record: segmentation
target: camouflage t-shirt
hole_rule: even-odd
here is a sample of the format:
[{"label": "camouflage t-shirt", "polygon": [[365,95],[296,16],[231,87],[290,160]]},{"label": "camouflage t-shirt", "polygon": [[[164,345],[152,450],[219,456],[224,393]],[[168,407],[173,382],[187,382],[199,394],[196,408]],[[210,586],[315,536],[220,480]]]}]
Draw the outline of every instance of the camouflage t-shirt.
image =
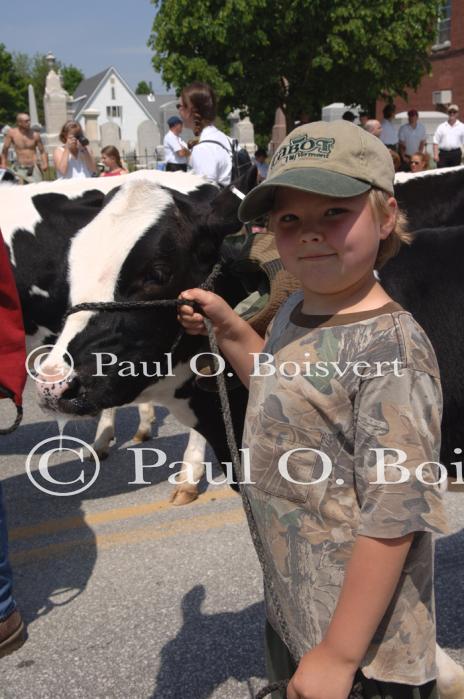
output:
[{"label": "camouflage t-shirt", "polygon": [[[243,446],[248,449],[252,485],[246,486],[276,594],[300,656],[322,640],[333,615],[356,537],[396,538],[416,532],[396,591],[360,666],[365,675],[378,680],[418,685],[436,678],[432,571],[433,567],[432,534],[447,531],[439,488],[421,481],[437,482],[440,467],[428,464],[415,471],[424,462],[438,462],[442,400],[439,373],[434,351],[425,333],[408,312],[392,302],[374,311],[329,317],[302,315],[302,292],[291,295],[275,317],[263,351],[274,357],[272,364],[264,365],[265,355],[256,374],[275,373],[251,378]],[[266,604],[269,621],[279,633],[279,624],[267,589]],[[403,461],[402,470],[392,464]]]}]

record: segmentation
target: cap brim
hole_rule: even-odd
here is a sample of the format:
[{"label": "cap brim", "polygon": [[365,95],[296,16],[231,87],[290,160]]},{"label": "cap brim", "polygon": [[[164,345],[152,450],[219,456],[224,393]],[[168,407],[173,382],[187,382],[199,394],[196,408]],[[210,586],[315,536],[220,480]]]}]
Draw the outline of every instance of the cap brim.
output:
[{"label": "cap brim", "polygon": [[328,170],[311,167],[304,168],[300,167],[285,172],[262,183],[249,192],[238,208],[238,218],[243,222],[251,221],[266,214],[272,209],[276,187],[287,187],[330,197],[347,198],[365,193],[372,187],[370,183]]}]

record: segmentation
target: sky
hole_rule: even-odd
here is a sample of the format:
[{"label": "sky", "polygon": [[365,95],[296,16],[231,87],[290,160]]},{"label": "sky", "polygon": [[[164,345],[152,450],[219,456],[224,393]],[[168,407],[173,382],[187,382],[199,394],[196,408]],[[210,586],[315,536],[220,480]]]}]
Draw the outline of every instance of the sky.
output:
[{"label": "sky", "polygon": [[8,52],[24,52],[30,55],[51,52],[64,64],[73,64],[89,77],[112,65],[117,69],[133,90],[140,80],[152,81],[154,92],[167,93],[160,76],[154,72],[151,62],[152,51],[146,46],[156,12],[155,7],[149,0],[78,0],[74,2],[67,0],[24,0],[18,5],[14,2],[3,3],[0,19],[0,43],[4,43]]}]

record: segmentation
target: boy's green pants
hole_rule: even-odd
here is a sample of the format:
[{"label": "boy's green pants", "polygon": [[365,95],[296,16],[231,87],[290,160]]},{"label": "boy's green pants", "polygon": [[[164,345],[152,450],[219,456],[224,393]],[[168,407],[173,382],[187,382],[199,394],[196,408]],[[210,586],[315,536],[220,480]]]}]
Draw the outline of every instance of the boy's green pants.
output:
[{"label": "boy's green pants", "polygon": [[[393,683],[387,683],[365,678],[359,670],[355,681],[361,681],[363,688],[363,695],[365,699],[439,699],[435,681],[416,687],[408,685]],[[288,679],[294,674],[296,667],[286,646],[270,624],[266,620],[265,635],[266,665],[269,682]],[[271,699],[286,699],[284,692],[272,692]]]}]

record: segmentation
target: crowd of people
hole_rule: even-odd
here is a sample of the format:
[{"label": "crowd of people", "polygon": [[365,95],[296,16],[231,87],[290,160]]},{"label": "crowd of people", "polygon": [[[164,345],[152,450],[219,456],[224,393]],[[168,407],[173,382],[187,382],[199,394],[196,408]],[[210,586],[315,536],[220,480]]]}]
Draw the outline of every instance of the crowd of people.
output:
[{"label": "crowd of people", "polygon": [[[180,115],[170,117],[167,122],[168,130],[164,138],[165,165],[166,171],[191,170],[222,186],[230,184],[232,167],[232,140],[215,125],[217,113],[217,101],[215,93],[209,85],[196,82],[183,88],[177,108]],[[418,172],[430,168],[430,157],[427,153],[427,135],[416,108],[407,112],[408,122],[398,128],[395,122],[395,104],[388,104],[384,107],[382,121],[370,117],[367,111],[358,112],[359,126],[380,139],[391,152],[395,170]],[[64,124],[59,135],[60,145],[53,151],[53,163],[57,179],[74,179],[95,176],[109,176],[128,172],[115,145],[103,148],[97,163],[80,124],[71,120]],[[21,113],[17,115],[16,126],[10,129],[5,137],[1,157],[1,168],[10,167],[24,183],[42,181],[48,170],[48,158],[39,133],[31,128],[31,121],[28,114]],[[439,168],[461,164],[464,141],[464,124],[458,119],[459,107],[452,103],[448,108],[448,119],[437,127],[433,139],[433,159]],[[254,156],[260,181],[265,179],[268,167],[266,150],[259,147]],[[195,137],[187,143],[181,137],[183,127],[192,129]],[[347,109],[341,119],[356,124],[356,114]],[[9,153],[12,146],[15,152],[15,160],[9,164]]]}]

